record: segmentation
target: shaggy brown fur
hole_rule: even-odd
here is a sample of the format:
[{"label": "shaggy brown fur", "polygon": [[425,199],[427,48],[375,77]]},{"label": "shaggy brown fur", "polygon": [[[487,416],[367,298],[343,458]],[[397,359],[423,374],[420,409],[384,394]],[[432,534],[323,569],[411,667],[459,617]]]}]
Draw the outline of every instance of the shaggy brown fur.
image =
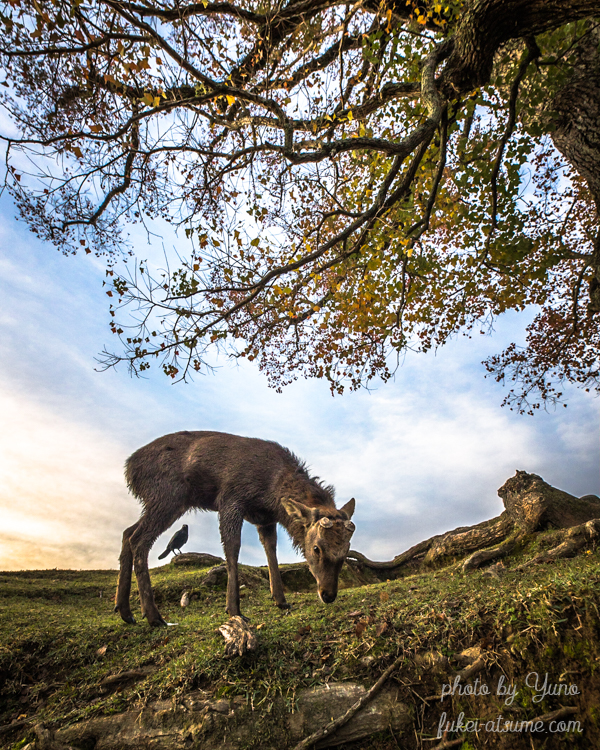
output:
[{"label": "shaggy brown fur", "polygon": [[276,526],[278,522],[286,528],[295,546],[302,551],[317,581],[321,599],[328,603],[336,599],[339,573],[349,548],[349,540],[355,528],[350,519],[354,510],[354,499],[338,510],[335,506],[332,487],[325,487],[316,479],[309,476],[304,465],[287,449],[274,442],[216,432],[185,432],[163,436],[135,452],[126,462],[126,477],[129,488],[141,502],[144,508],[141,518],[124,532],[115,609],[126,623],[135,623],[129,604],[132,570],[135,569],[143,614],[153,626],[164,624],[153,597],[148,569],[148,554],[155,540],[180,517],[192,508],[219,512],[220,531],[228,569],[227,610],[232,617],[240,614],[237,561],[241,542],[241,530],[244,520],[256,525],[268,559],[272,595],[278,607],[287,607],[276,557]]}]

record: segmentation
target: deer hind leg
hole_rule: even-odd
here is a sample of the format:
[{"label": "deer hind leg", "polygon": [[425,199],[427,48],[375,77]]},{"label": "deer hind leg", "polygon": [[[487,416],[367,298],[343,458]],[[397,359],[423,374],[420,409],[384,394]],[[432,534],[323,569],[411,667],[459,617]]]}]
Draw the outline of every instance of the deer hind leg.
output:
[{"label": "deer hind leg", "polygon": [[233,507],[219,512],[219,519],[221,538],[226,560],[228,576],[226,602],[226,610],[230,616],[242,616],[240,609],[238,561],[241,544],[241,531],[243,523],[243,516]]},{"label": "deer hind leg", "polygon": [[288,609],[290,605],[286,602],[281,575],[278,565],[276,553],[277,536],[276,523],[257,527],[260,540],[265,550],[268,563],[271,595],[275,603],[279,608]]},{"label": "deer hind leg", "polygon": [[130,594],[133,564],[133,555],[130,540],[131,536],[137,528],[140,520],[132,526],[126,529],[123,534],[122,547],[120,557],[120,569],[115,600],[115,612],[119,612],[122,619],[129,624],[135,624],[135,620],[131,612],[130,605]]},{"label": "deer hind leg", "polygon": [[130,542],[133,558],[133,564],[137,580],[142,612],[142,617],[146,617],[150,625],[155,626],[166,625],[156,605],[152,590],[148,566],[148,557],[150,549],[160,534],[166,530],[185,512],[186,508],[177,508],[169,513],[152,513],[147,510],[138,523],[130,538]]}]

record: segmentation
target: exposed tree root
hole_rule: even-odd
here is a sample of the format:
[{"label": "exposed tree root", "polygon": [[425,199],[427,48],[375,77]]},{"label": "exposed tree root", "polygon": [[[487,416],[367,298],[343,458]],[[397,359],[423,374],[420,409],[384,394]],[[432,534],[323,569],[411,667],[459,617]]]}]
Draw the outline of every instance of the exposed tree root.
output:
[{"label": "exposed tree root", "polygon": [[311,747],[323,738],[332,734],[345,724],[371,700],[372,700],[395,670],[401,665],[405,658],[402,654],[384,672],[373,686],[341,716],[336,719],[307,737],[295,746],[292,750],[306,750]]},{"label": "exposed tree root", "polygon": [[590,543],[596,541],[600,535],[600,517],[587,522],[556,533],[557,539],[562,539],[561,543],[557,545],[549,550],[539,554],[535,557],[518,567],[517,569],[521,570],[532,565],[542,563],[551,562],[557,559],[572,557],[576,555],[579,551]]},{"label": "exposed tree root", "polygon": [[576,554],[590,539],[595,538],[595,526],[587,528],[586,523],[600,518],[600,499],[594,495],[588,495],[578,498],[547,484],[541,477],[518,470],[498,491],[506,509],[499,517],[468,527],[460,527],[441,535],[436,535],[412,547],[390,561],[380,562],[371,560],[359,552],[351,550],[347,556],[363,567],[382,574],[401,575],[403,568],[425,567],[439,564],[444,560],[459,558],[471,553],[464,561],[462,567],[463,571],[475,570],[487,564],[510,555],[526,536],[549,528],[564,529],[563,543],[553,550],[540,556],[530,563],[546,561]]},{"label": "exposed tree root", "polygon": [[500,559],[512,553],[523,536],[519,534],[512,535],[501,544],[499,546],[478,551],[469,556],[462,564],[462,571],[467,571],[476,569],[486,564]]},{"label": "exposed tree root", "polygon": [[436,540],[429,550],[424,560],[425,564],[431,564],[442,558],[460,555],[492,545],[503,540],[510,534],[514,527],[514,522],[508,513],[504,512],[498,517],[471,527],[463,527],[449,532]]}]

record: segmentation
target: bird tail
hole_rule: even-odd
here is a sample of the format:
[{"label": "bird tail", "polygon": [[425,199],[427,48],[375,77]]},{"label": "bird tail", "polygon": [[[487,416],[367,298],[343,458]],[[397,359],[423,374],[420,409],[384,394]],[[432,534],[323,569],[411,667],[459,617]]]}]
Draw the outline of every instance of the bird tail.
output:
[{"label": "bird tail", "polygon": [[158,559],[164,559],[169,554],[170,550],[168,547],[163,553],[159,555]]}]

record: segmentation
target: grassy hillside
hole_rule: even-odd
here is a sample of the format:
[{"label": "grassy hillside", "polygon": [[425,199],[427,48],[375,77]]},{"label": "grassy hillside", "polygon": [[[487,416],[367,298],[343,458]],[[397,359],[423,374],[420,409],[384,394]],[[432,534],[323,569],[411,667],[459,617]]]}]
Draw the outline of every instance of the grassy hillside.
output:
[{"label": "grassy hillside", "polygon": [[[162,698],[176,699],[199,688],[216,697],[236,697],[263,714],[282,702],[291,711],[299,690],[328,682],[355,681],[369,687],[396,657],[404,655],[403,667],[391,677],[402,689],[405,701],[414,707],[414,728],[404,737],[387,731],[355,746],[364,749],[437,747],[436,733],[443,710],[451,720],[464,711],[466,717],[532,719],[566,705],[574,707],[583,732],[547,734],[541,739],[518,734],[507,739],[500,733],[467,734],[464,747],[599,747],[600,556],[590,549],[584,555],[568,561],[516,570],[516,561],[500,579],[479,572],[463,575],[457,565],[436,571],[341,591],[334,605],[323,605],[312,592],[290,592],[291,614],[283,614],[270,603],[267,581],[255,569],[247,568],[242,604],[261,641],[257,651],[240,658],[224,658],[224,640],[215,630],[225,619],[225,591],[199,585],[207,571],[167,565],[151,572],[162,615],[175,626],[153,630],[144,622],[128,627],[112,612],[116,571],[30,571],[0,573],[0,748],[20,748],[33,738],[33,725],[63,726],[90,716],[115,713]],[[460,667],[459,654],[474,645],[481,649],[486,667],[477,677],[493,694],[453,696],[442,703],[436,697]],[[534,702],[535,690],[525,684],[529,673],[548,674],[549,684],[575,684],[580,694],[553,696]],[[511,707],[494,694],[501,674],[519,688]],[[179,605],[184,589],[197,596],[183,613]],[[264,732],[251,747],[267,747]],[[461,737],[450,732],[446,739]]]}]

